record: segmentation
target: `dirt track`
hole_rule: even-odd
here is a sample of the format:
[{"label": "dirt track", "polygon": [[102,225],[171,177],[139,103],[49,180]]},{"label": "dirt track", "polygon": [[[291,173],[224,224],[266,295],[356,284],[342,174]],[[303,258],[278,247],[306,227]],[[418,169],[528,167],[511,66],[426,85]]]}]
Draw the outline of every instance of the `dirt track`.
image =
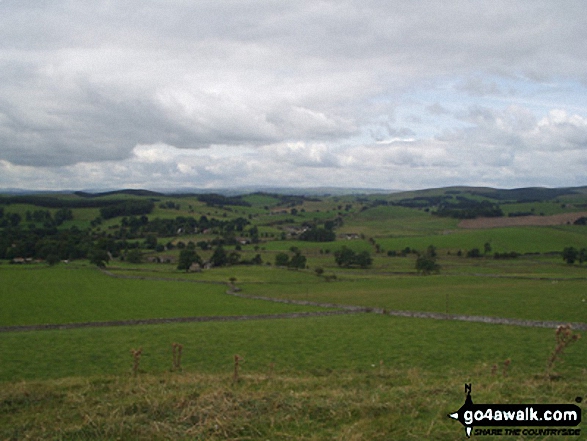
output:
[{"label": "dirt track", "polygon": [[465,219],[459,222],[458,226],[461,228],[472,229],[492,228],[516,226],[547,226],[571,224],[578,219],[582,217],[587,217],[587,212],[577,212],[575,213],[566,213],[548,216],[533,216],[504,217]]}]

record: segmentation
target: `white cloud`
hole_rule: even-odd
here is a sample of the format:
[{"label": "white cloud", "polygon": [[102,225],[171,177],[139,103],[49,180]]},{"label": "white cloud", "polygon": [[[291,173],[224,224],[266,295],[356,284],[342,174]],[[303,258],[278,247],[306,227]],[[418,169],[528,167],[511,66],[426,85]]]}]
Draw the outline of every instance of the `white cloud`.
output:
[{"label": "white cloud", "polygon": [[[539,151],[561,167],[586,145],[585,114],[575,108],[587,91],[587,47],[576,42],[586,41],[585,3],[577,0],[556,4],[549,1],[438,2],[381,0],[328,2],[216,1],[183,2],[139,1],[20,2],[6,0],[0,3],[0,156],[5,174],[0,180],[2,186],[90,187],[104,181],[108,187],[136,185],[151,187],[161,182],[177,185],[222,186],[270,182],[283,185],[366,185],[374,187],[413,187],[456,180],[462,183],[488,182],[507,187],[519,182],[551,182],[526,152]],[[548,94],[537,86],[551,80],[566,86]],[[524,101],[548,103],[539,109],[520,106]],[[524,177],[518,175],[520,158],[524,158]],[[578,171],[567,179],[578,181],[585,175]]]}]

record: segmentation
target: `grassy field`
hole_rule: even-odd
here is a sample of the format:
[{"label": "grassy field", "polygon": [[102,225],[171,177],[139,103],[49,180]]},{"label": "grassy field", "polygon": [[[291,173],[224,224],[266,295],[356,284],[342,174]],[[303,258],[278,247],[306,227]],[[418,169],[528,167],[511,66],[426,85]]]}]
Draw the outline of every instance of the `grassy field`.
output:
[{"label": "grassy field", "polygon": [[[121,439],[188,440],[297,440],[316,441],[325,439],[367,441],[397,439],[457,440],[465,438],[463,426],[445,416],[460,407],[464,401],[463,384],[466,379],[452,371],[447,371],[441,377],[428,375],[415,368],[406,371],[385,367],[359,376],[345,373],[333,373],[323,376],[303,376],[276,374],[244,374],[238,383],[232,383],[229,375],[213,375],[198,373],[143,375],[135,379],[117,376],[106,376],[11,384],[0,390],[0,436],[4,439]],[[565,402],[576,394],[576,388],[564,382],[552,382],[539,378],[482,374],[475,371],[474,396],[478,402],[495,403],[506,398],[509,402],[538,403]],[[498,439],[546,439],[542,437],[508,437]],[[496,439],[476,435],[475,439]],[[569,439],[569,437],[549,437],[548,439]]]},{"label": "grassy field", "polygon": [[225,294],[227,287],[225,283],[193,283],[158,280],[129,280],[112,278],[102,273],[95,268],[75,265],[61,265],[52,268],[40,266],[1,266],[0,273],[3,288],[0,293],[0,326],[64,323],[178,317],[230,315],[267,314],[312,310],[310,308],[266,302],[262,303],[250,300],[231,297]]},{"label": "grassy field", "polygon": [[[0,387],[0,434],[1,438],[118,439],[358,439],[463,439],[463,427],[445,416],[463,405],[463,383],[472,383],[476,402],[499,403],[569,403],[585,392],[586,382],[584,341],[568,349],[556,381],[547,379],[545,365],[554,345],[553,330],[363,315],[263,322],[211,323],[16,333],[1,336],[0,347],[4,362],[0,365],[0,379],[10,379]],[[182,372],[172,372],[171,342],[183,343]],[[132,377],[129,347],[143,349],[138,377]],[[240,382],[233,383],[233,354],[245,358],[239,369]]]},{"label": "grassy field", "polygon": [[[260,320],[142,325],[0,333],[0,439],[92,439],[313,440],[464,439],[463,426],[445,416],[464,404],[463,383],[472,383],[475,403],[573,403],[587,393],[587,342],[584,337],[568,347],[554,367],[546,368],[556,345],[554,329],[398,317],[369,313],[346,315]],[[246,260],[261,255],[264,265],[237,265],[190,273],[178,271],[175,264],[130,263],[114,259],[107,266],[110,276],[83,260],[51,267],[45,264],[0,265],[0,326],[53,324],[198,316],[233,316],[326,310],[318,308],[228,296],[226,283],[232,278],[245,295],[404,310],[587,323],[587,266],[565,264],[558,253],[565,247],[587,248],[587,230],[584,226],[530,227],[460,230],[456,219],[431,216],[432,207],[417,209],[373,203],[402,200],[410,195],[346,196],[303,200],[256,193],[242,198],[253,206],[209,207],[195,198],[160,197],[148,219],[203,215],[223,220],[244,216],[264,234],[260,244],[241,245],[239,252]],[[315,243],[281,238],[289,226],[335,219],[341,220],[337,242]],[[557,201],[502,203],[505,212],[536,210],[548,214],[580,209],[585,195],[571,195]],[[416,274],[414,252],[402,257],[387,256],[387,251],[411,248],[423,252],[430,245],[437,247],[439,275],[423,276]],[[337,267],[333,254],[343,246],[371,253],[374,263],[367,269]],[[307,269],[290,270],[273,265],[278,252],[291,254],[296,246],[307,259]],[[91,230],[94,239],[115,237],[122,219],[114,217]],[[99,209],[74,209],[74,220],[63,225],[89,227]],[[216,239],[217,234],[191,234],[157,238],[161,244]],[[457,257],[457,251],[483,247],[487,241],[493,250],[482,258]],[[172,369],[172,343],[182,343],[181,369]],[[507,252],[538,253],[509,260],[493,260],[493,252]],[[137,375],[133,375],[131,350],[142,349]],[[235,353],[242,357],[239,381],[233,381]],[[33,210],[35,206],[6,205],[5,212]],[[447,195],[444,189],[411,195]],[[167,200],[180,205],[180,209],[160,207]],[[158,253],[178,257],[178,248]],[[354,240],[340,239],[346,233],[360,235]],[[213,251],[197,251],[206,260]],[[502,437],[506,439],[545,439],[534,437]],[[144,257],[157,254],[144,248]],[[320,278],[314,270],[325,270]]]},{"label": "grassy field", "polygon": [[444,312],[458,314],[492,316],[540,320],[551,320],[584,322],[587,317],[587,281],[553,281],[455,276],[410,277],[399,276],[386,279],[367,279],[351,281],[326,282],[318,284],[314,283],[293,286],[286,284],[243,285],[244,292],[253,295],[309,300],[328,303],[359,305],[397,310]]},{"label": "grassy field", "polygon": [[[396,318],[370,314],[359,315],[259,321],[160,325],[7,333],[0,336],[0,352],[4,355],[0,370],[0,380],[8,381],[43,379],[102,374],[111,375],[129,374],[132,362],[129,350],[143,348],[140,368],[145,372],[162,373],[172,366],[171,345],[175,341],[184,345],[182,365],[186,371],[230,374],[233,355],[238,354],[246,359],[242,371],[253,373],[266,372],[272,362],[278,371],[285,373],[305,373],[319,375],[334,371],[369,372],[382,360],[386,366],[406,370],[413,367],[438,376],[447,369],[468,372],[484,364],[490,372],[491,365],[512,359],[512,370],[533,374],[544,372],[547,359],[554,348],[554,330],[423,319]],[[581,379],[587,361],[584,340],[568,349],[563,370],[569,378]]]},{"label": "grassy field", "polygon": [[383,238],[377,240],[385,250],[401,250],[407,247],[424,251],[429,245],[433,245],[440,249],[456,252],[460,249],[464,251],[477,248],[483,251],[484,243],[489,243],[492,249],[492,253],[496,252],[500,253],[514,251],[521,253],[545,253],[555,251],[560,251],[564,248],[570,246],[581,248],[587,247],[587,228],[576,226],[557,226],[555,227],[518,227],[448,231],[444,234],[422,235],[415,237]]}]

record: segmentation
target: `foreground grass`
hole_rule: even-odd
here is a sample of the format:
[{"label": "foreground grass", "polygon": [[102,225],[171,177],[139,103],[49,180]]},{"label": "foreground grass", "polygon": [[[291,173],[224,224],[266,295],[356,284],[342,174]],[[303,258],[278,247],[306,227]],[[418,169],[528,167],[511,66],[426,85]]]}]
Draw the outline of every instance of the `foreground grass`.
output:
[{"label": "foreground grass", "polygon": [[[333,372],[327,375],[287,375],[280,373],[244,374],[236,384],[228,374],[166,373],[160,375],[79,377],[48,381],[5,384],[0,389],[0,439],[79,439],[232,440],[352,440],[427,439],[432,440],[465,439],[464,431],[459,423],[448,418],[447,414],[458,409],[464,402],[464,382],[472,382],[474,400],[479,403],[574,403],[574,398],[584,390],[585,385],[562,380],[552,382],[541,375],[489,375],[479,372],[467,373],[451,370],[440,376],[415,368],[404,370],[377,366],[373,371],[363,373]],[[500,437],[500,439],[536,439],[520,437]]]}]

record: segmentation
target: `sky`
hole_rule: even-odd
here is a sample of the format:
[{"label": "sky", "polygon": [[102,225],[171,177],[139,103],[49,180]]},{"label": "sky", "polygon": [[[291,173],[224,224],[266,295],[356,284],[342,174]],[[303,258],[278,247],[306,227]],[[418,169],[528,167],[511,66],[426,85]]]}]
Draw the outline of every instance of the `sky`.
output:
[{"label": "sky", "polygon": [[562,187],[587,185],[587,1],[495,0],[488,1],[362,0],[356,1],[284,0],[0,0],[0,188],[59,190],[141,188],[156,189],[230,188],[246,186],[293,187],[347,187],[403,190],[460,185],[511,188],[533,186]]}]

